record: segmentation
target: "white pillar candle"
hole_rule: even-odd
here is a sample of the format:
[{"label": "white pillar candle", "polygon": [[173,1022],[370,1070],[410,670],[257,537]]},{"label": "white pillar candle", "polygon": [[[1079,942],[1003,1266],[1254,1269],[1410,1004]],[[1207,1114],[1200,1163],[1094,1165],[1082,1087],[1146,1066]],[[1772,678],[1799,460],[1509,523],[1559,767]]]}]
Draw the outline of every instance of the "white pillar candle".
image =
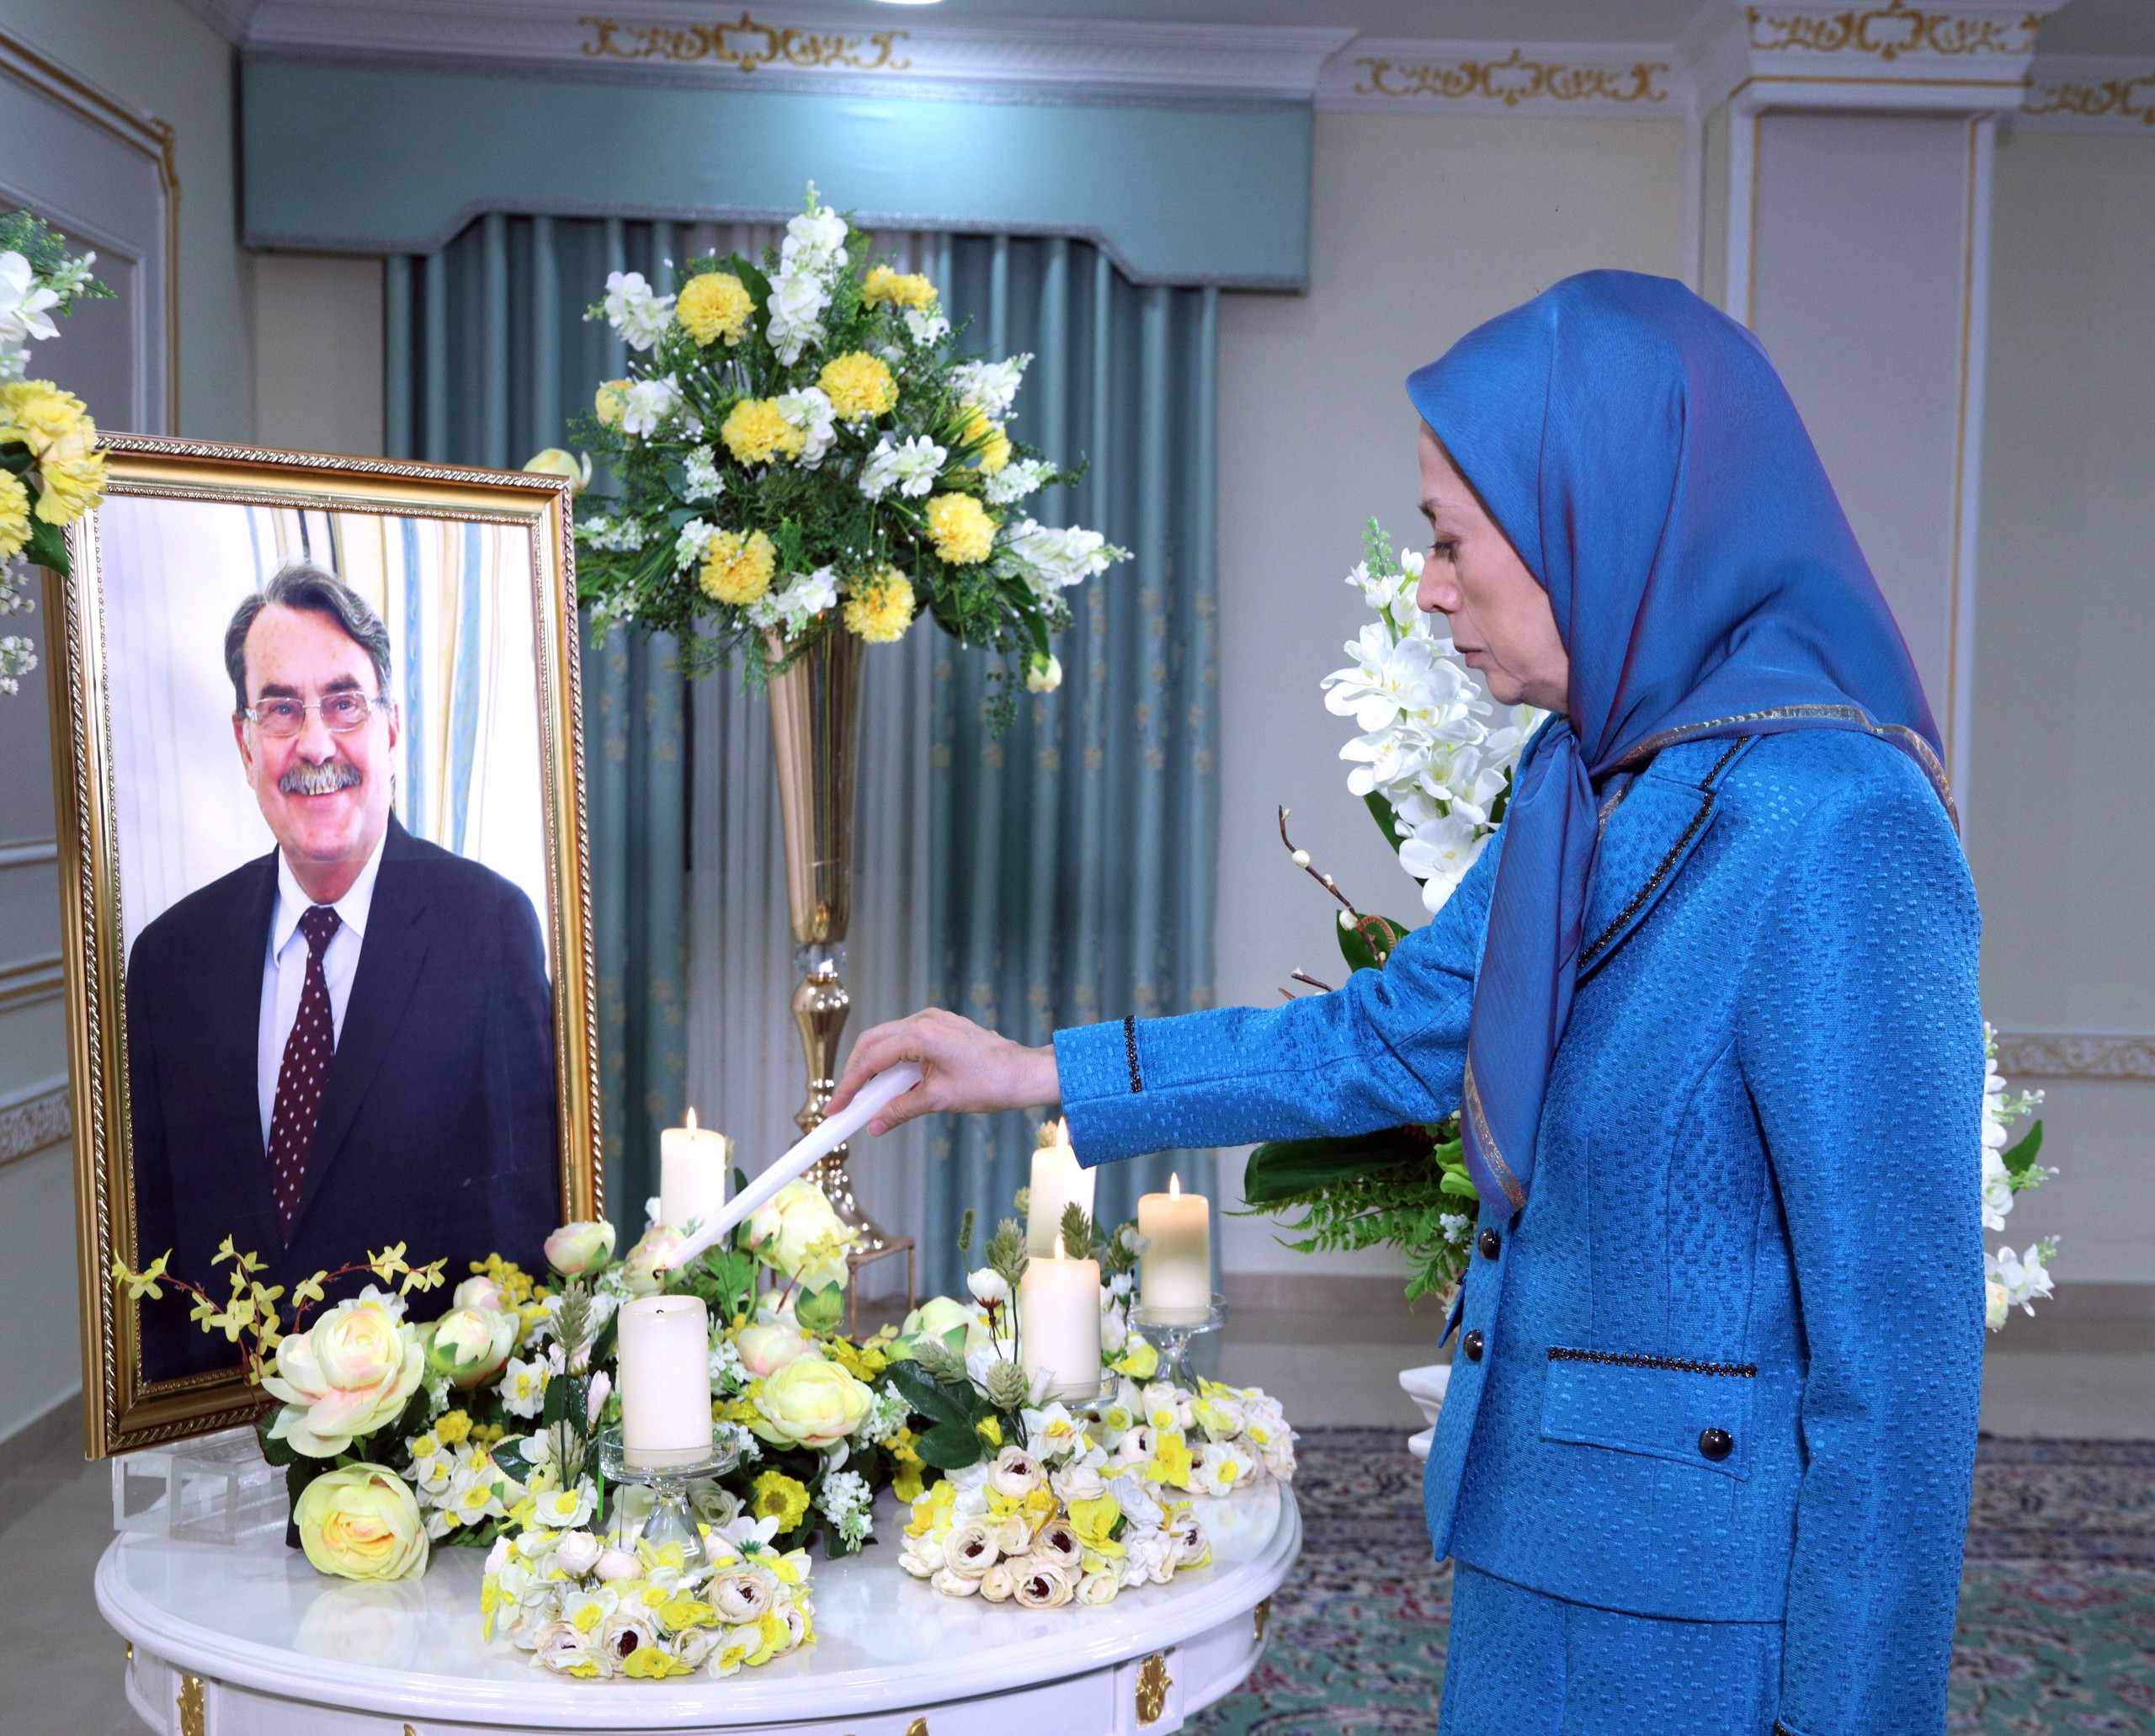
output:
[{"label": "white pillar candle", "polygon": [[694,1296],[673,1295],[637,1298],[625,1302],[620,1310],[618,1363],[625,1457],[635,1467],[657,1468],[701,1462],[710,1456],[714,1433],[709,1370],[709,1329],[705,1303]]},{"label": "white pillar candle", "polygon": [[1067,1259],[1062,1238],[1056,1237],[1048,1257],[1030,1259],[1022,1277],[1019,1298],[1020,1362],[1030,1377],[1045,1370],[1050,1377],[1048,1397],[1060,1398],[1089,1398],[1099,1393],[1101,1375],[1099,1267],[1095,1260]]},{"label": "white pillar candle", "polygon": [[1178,1174],[1172,1174],[1168,1193],[1143,1195],[1139,1202],[1138,1232],[1149,1243],[1140,1259],[1140,1303],[1144,1309],[1200,1320],[1211,1308],[1211,1283],[1209,1201],[1204,1195],[1182,1193]]},{"label": "white pillar candle", "polygon": [[1033,1154],[1027,1214],[1027,1252],[1033,1258],[1048,1257],[1061,1230],[1066,1208],[1074,1202],[1089,1220],[1093,1211],[1097,1173],[1080,1166],[1068,1137],[1067,1121],[1059,1120],[1053,1126],[1053,1142],[1040,1146]]},{"label": "white pillar candle", "polygon": [[661,1135],[660,1222],[668,1227],[686,1233],[693,1224],[707,1223],[716,1217],[729,1196],[732,1164],[730,1139],[715,1130],[699,1127],[693,1106],[687,1110],[685,1127],[664,1129]]}]

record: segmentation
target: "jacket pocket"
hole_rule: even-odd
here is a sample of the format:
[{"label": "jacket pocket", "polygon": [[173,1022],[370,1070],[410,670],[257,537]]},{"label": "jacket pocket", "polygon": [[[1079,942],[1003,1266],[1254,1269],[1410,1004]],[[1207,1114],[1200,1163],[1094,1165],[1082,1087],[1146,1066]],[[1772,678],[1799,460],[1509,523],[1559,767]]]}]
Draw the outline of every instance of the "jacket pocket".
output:
[{"label": "jacket pocket", "polygon": [[1658,1457],[1742,1481],[1748,1479],[1754,1446],[1751,1407],[1758,1383],[1756,1366],[1560,1347],[1550,1348],[1541,1431],[1544,1438]]}]

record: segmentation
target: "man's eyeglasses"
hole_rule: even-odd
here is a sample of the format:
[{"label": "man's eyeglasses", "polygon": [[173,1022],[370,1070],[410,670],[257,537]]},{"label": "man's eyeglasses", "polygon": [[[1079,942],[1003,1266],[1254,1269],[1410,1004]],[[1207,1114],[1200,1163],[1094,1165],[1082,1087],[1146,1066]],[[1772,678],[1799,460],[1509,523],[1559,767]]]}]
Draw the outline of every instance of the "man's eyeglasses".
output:
[{"label": "man's eyeglasses", "polygon": [[241,714],[267,738],[283,739],[296,737],[304,727],[308,711],[318,711],[325,728],[335,734],[349,733],[363,727],[375,710],[388,704],[386,695],[370,697],[360,691],[335,691],[314,703],[292,699],[274,699],[244,709]]}]

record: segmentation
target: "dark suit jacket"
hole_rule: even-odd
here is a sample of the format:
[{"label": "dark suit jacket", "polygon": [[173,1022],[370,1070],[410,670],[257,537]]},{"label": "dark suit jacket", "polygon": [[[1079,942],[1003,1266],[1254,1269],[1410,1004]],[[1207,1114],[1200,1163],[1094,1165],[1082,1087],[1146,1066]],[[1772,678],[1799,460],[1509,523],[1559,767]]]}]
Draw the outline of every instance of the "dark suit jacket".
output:
[{"label": "dark suit jacket", "polygon": [[[561,1214],[552,1006],[536,914],[524,891],[486,867],[412,837],[392,818],[305,1177],[292,1245],[282,1244],[258,1110],[258,1054],[265,957],[278,887],[274,852],[184,897],[142,930],[128,963],[126,1000],[138,1256],[144,1261],[172,1249],[171,1270],[224,1299],[230,1280],[210,1262],[225,1236],[267,1262],[264,1281],[285,1286],[285,1318],[294,1283],[402,1241],[413,1265],[447,1257],[444,1288],[411,1298],[414,1318],[436,1313],[471,1262],[493,1250],[531,1269]],[[233,1347],[189,1324],[184,1300],[168,1290],[162,1302],[143,1302],[143,1377],[156,1381],[235,1365]],[[364,1274],[331,1290],[332,1302],[371,1282]]]}]

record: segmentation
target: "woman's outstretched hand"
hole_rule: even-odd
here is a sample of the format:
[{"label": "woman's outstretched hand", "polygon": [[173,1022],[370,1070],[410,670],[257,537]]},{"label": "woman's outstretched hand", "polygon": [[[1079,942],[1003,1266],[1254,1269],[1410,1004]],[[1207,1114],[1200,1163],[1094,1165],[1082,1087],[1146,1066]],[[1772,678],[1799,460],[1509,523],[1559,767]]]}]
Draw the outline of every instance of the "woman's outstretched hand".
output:
[{"label": "woman's outstretched hand", "polygon": [[900,1062],[915,1061],[924,1073],[922,1083],[895,1099],[868,1125],[870,1134],[880,1134],[925,1113],[987,1111],[1051,1106],[1060,1097],[1053,1046],[1035,1049],[1021,1046],[947,1010],[930,1009],[871,1029],[856,1041],[827,1112],[840,1111],[867,1080]]}]

